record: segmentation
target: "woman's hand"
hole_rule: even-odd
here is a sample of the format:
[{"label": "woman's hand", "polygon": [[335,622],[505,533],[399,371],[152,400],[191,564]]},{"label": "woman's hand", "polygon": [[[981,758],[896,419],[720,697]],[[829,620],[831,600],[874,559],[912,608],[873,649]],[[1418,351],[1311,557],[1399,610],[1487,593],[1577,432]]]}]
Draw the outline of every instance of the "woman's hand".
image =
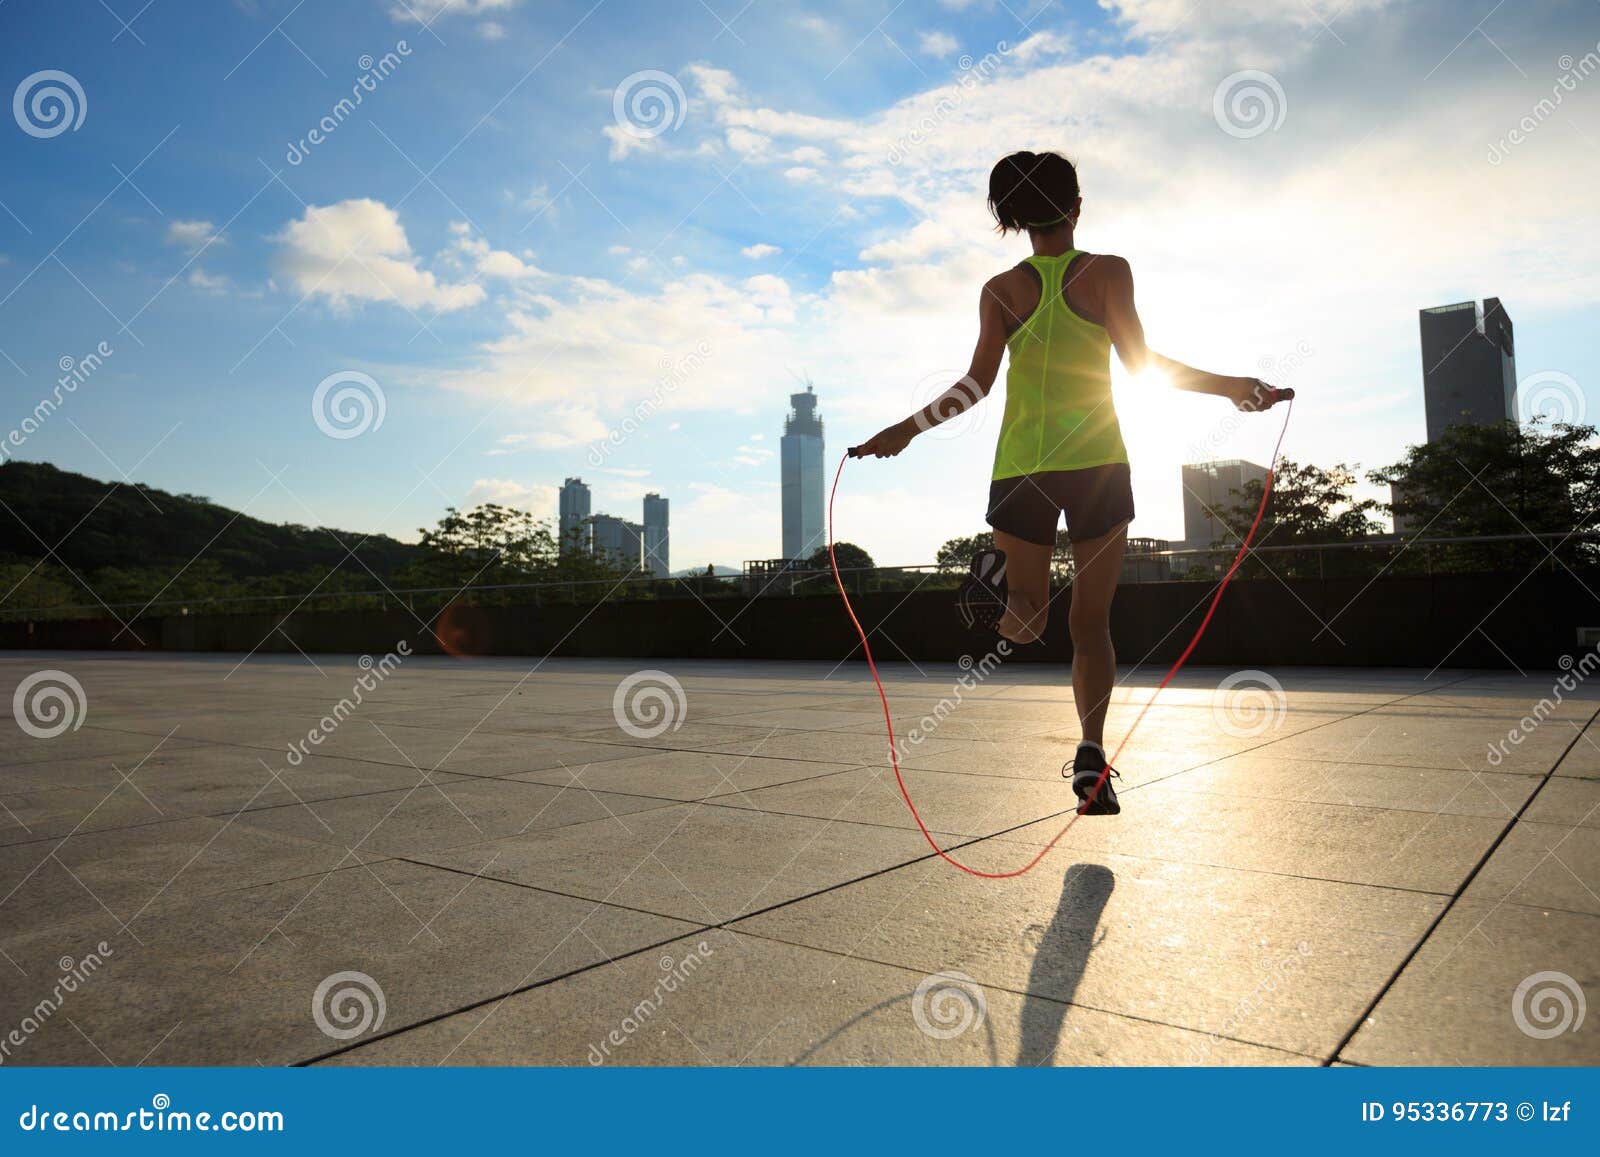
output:
[{"label": "woman's hand", "polygon": [[1279,399],[1276,389],[1258,378],[1248,377],[1233,378],[1227,395],[1237,409],[1243,412],[1258,412],[1270,409]]},{"label": "woman's hand", "polygon": [[858,456],[863,457],[871,456],[881,458],[896,456],[904,450],[918,431],[910,421],[903,421],[885,428],[857,447]]}]

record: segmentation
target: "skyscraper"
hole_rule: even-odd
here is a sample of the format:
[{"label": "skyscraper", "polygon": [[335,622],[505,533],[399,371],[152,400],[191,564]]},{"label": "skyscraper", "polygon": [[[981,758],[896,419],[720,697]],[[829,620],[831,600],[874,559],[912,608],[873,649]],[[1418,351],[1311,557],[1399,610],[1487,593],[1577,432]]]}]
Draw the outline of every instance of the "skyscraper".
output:
[{"label": "skyscraper", "polygon": [[568,477],[559,493],[559,525],[560,537],[559,548],[563,553],[575,547],[579,550],[589,549],[591,500],[590,489],[580,478]]},{"label": "skyscraper", "polygon": [[669,575],[669,501],[652,491],[643,497],[643,556],[645,568],[655,577],[664,578]]},{"label": "skyscraper", "polygon": [[1242,491],[1249,481],[1265,482],[1267,470],[1259,465],[1238,459],[1231,459],[1183,465],[1181,470],[1185,537],[1184,546],[1189,549],[1200,549],[1230,537],[1229,531],[1215,515],[1229,513],[1242,499],[1232,491]]},{"label": "skyscraper", "polygon": [[824,517],[824,426],[816,411],[816,397],[810,384],[805,392],[790,395],[792,410],[786,420],[781,445],[782,552],[786,559],[805,559],[826,543]]},{"label": "skyscraper", "polygon": [[1451,425],[1480,425],[1517,420],[1516,397],[1517,384],[1512,324],[1498,298],[1489,297],[1481,303],[1469,301],[1423,309],[1419,315],[1427,438],[1431,443]]},{"label": "skyscraper", "polygon": [[609,556],[610,560],[628,573],[640,569],[643,534],[643,528],[638,524],[606,514],[599,514],[591,517],[593,550],[596,555]]}]

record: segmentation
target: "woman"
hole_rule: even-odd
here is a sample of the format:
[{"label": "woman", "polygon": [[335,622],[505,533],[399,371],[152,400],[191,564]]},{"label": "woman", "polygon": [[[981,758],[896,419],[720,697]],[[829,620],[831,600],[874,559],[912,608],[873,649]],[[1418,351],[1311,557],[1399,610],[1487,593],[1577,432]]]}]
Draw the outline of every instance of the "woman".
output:
[{"label": "woman", "polygon": [[1132,374],[1155,366],[1178,388],[1225,397],[1242,411],[1267,409],[1282,396],[1255,378],[1219,375],[1193,368],[1148,350],[1135,306],[1132,275],[1125,258],[1081,252],[1073,240],[1082,205],[1075,167],[1058,153],[1017,152],[1002,159],[991,172],[988,203],[1001,234],[1027,231],[1034,255],[985,283],[980,299],[980,332],[968,374],[926,408],[880,432],[856,450],[861,456],[893,457],[920,432],[957,416],[989,394],[1006,351],[1010,354],[1004,410],[986,516],[994,531],[994,550],[978,555],[963,591],[963,605],[1016,644],[1038,641],[1048,616],[1050,565],[1059,517],[1065,513],[1074,566],[1069,622],[1073,648],[1072,687],[1083,736],[1070,769],[1081,814],[1116,814],[1121,810],[1107,772],[1102,730],[1116,670],[1108,619],[1134,509],[1127,455],[1111,398],[1110,348]]}]

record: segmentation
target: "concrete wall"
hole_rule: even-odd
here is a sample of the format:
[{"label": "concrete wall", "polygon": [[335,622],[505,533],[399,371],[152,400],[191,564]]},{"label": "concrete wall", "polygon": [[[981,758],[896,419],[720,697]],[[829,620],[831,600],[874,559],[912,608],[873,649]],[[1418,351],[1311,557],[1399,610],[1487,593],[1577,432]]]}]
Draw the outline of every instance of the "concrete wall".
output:
[{"label": "concrete wall", "polygon": [[[98,620],[0,624],[0,648],[133,649],[242,652],[387,653],[403,638],[419,653],[651,658],[820,659],[861,658],[856,638],[836,594],[807,597],[619,602],[593,607],[451,607],[423,627],[406,611],[296,613],[281,623],[275,615],[197,615],[139,619],[126,631],[116,622]],[[1191,662],[1229,666],[1350,665],[1550,668],[1561,655],[1577,653],[1576,627],[1600,624],[1600,574],[1557,571],[1524,576],[1504,574],[1313,580],[1240,580],[1231,585]],[[952,660],[991,648],[994,638],[962,629],[947,591],[859,595],[854,604],[863,623],[889,636],[873,635],[876,656],[883,660]],[[1118,591],[1111,626],[1121,661],[1169,664],[1187,645],[1209,601],[1210,583],[1131,584]],[[1015,658],[1062,662],[1072,656],[1063,590],[1040,645],[1017,650]]]}]

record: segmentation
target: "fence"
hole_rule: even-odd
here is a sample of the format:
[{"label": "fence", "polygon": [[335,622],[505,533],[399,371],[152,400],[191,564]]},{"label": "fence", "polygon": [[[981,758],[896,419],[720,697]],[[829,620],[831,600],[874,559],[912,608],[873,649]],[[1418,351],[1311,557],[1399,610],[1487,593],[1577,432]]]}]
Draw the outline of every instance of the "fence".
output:
[{"label": "fence", "polygon": [[[0,623],[67,619],[378,610],[403,607],[415,613],[435,612],[446,606],[589,606],[603,601],[718,600],[805,596],[832,592],[832,570],[797,568],[770,573],[660,578],[637,573],[620,578],[424,587],[373,586],[360,590],[323,590],[281,595],[249,594],[15,607],[0,601]],[[1321,579],[1536,571],[1595,564],[1598,532],[1576,532],[1411,539],[1395,536],[1331,543],[1254,546],[1241,570],[1241,577]],[[1224,574],[1238,546],[1223,544],[1216,547],[1129,551],[1122,566],[1124,585],[1215,580]],[[901,591],[954,589],[963,575],[964,564],[928,564],[846,569],[840,574],[852,595]],[[1070,554],[1055,558],[1056,580],[1070,583],[1072,569]]]}]

